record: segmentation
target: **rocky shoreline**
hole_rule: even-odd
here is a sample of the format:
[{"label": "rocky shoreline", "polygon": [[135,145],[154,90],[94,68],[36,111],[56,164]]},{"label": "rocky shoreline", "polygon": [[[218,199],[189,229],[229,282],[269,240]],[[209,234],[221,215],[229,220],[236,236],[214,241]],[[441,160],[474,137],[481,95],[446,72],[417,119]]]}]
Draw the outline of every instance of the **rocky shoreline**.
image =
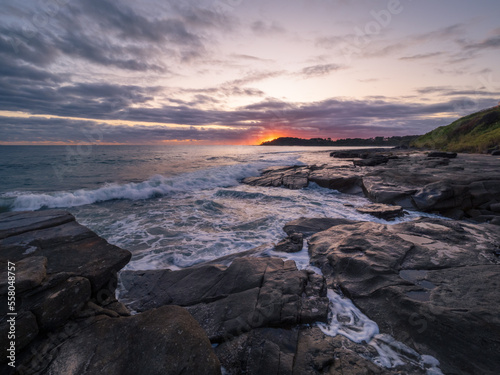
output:
[{"label": "rocky shoreline", "polygon": [[[482,221],[478,223],[452,219],[424,218],[392,225],[333,218],[301,218],[285,225],[282,242],[180,270],[122,271],[120,275],[120,295],[116,300],[117,274],[130,260],[130,252],[112,245],[75,221],[74,217],[63,210],[0,213],[0,348],[8,354],[10,343],[7,264],[16,264],[15,369],[5,354],[0,359],[0,372],[7,374],[135,374],[440,374],[496,374],[500,365],[500,234],[497,227],[500,173],[496,156],[487,161],[475,155],[461,155],[453,159],[403,152],[354,159],[354,161],[374,159],[369,165],[276,167],[244,182],[264,186],[304,187],[311,182],[340,191],[369,196],[375,203],[398,204],[402,208],[426,207],[426,211]],[[375,322],[379,329],[357,343],[342,334],[331,334],[326,327],[334,321],[342,329],[350,329],[353,335],[360,334],[365,318]],[[284,259],[286,252],[308,252],[312,268],[299,270],[294,261]],[[391,219],[402,213],[393,206],[364,207],[365,212]],[[349,297],[361,311],[352,313],[334,307]],[[387,364],[381,352],[394,355]]]},{"label": "rocky shoreline", "polygon": [[281,187],[299,189],[306,187],[310,183],[349,194],[364,195],[373,202],[399,206],[408,209],[439,214],[454,219],[466,219],[500,225],[500,157],[491,155],[471,154],[458,154],[436,153],[402,150],[358,150],[333,153],[332,157],[337,157],[352,162],[339,166],[332,162],[314,165],[274,167],[262,171],[261,176],[243,179],[243,183],[256,186]]}]

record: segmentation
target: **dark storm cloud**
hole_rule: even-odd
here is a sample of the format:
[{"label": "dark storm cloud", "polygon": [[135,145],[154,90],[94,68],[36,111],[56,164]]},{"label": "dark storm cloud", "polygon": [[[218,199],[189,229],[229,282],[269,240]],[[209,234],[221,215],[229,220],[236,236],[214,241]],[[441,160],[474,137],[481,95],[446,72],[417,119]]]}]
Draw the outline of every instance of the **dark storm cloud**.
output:
[{"label": "dark storm cloud", "polygon": [[[34,78],[26,79],[18,76],[2,77],[0,81],[0,110],[25,112],[33,114],[42,114],[62,116],[110,119],[121,114],[131,105],[143,103],[153,98],[153,94],[160,89],[156,87],[144,87],[128,85],[117,85],[100,83],[65,85],[53,84],[51,75],[45,77],[42,73],[39,78],[44,78],[46,82],[35,83]],[[33,77],[38,71],[25,67],[26,71]]]},{"label": "dark storm cloud", "polygon": [[[207,30],[230,30],[235,25],[233,20],[210,9],[205,9],[192,5],[179,6],[174,3],[167,12],[159,12],[157,16],[151,16],[140,12],[123,2],[113,2],[109,0],[88,0],[80,2],[69,2],[57,7],[53,12],[40,10],[37,3],[30,2],[20,5],[16,13],[13,8],[10,12],[13,22],[8,26],[4,25],[0,27],[0,54],[3,60],[22,62],[46,67],[59,61],[64,58],[80,59],[100,66],[135,71],[164,73],[170,71],[164,60],[166,55],[181,62],[189,62],[206,54],[206,44],[215,42],[208,37]],[[155,9],[144,9],[153,14]],[[38,19],[42,19],[47,22],[34,22]]]}]

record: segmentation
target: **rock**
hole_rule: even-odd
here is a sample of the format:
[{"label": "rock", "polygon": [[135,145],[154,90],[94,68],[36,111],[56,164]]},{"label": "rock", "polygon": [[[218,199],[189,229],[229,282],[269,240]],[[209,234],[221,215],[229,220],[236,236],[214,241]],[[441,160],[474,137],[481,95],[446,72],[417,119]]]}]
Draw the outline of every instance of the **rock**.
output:
[{"label": "rock", "polygon": [[494,156],[500,156],[500,150],[495,150],[491,152],[491,155]]},{"label": "rock", "polygon": [[[19,353],[24,348],[38,335],[39,331],[35,315],[29,311],[23,311],[15,317],[15,342],[16,352]],[[8,321],[8,317],[6,317],[0,321],[0,349],[3,353],[7,353],[11,341],[8,336],[10,329],[10,324]],[[6,361],[5,355],[1,357],[0,363]],[[2,314],[2,318],[4,318],[4,314]]]},{"label": "rock", "polygon": [[[370,346],[357,344],[340,335],[333,337],[324,335],[318,327],[309,327],[301,330],[299,336],[292,375],[340,374],[350,375],[363,374],[401,374],[400,368],[394,369],[387,369],[379,367],[368,359],[378,356],[376,350]],[[414,367],[407,374],[423,374],[426,373]]]},{"label": "rock", "polygon": [[332,227],[338,225],[352,224],[357,222],[351,220],[340,218],[300,218],[287,223],[283,228],[285,232],[289,235],[296,233],[301,233],[307,237],[313,234],[323,231]]},{"label": "rock", "polygon": [[248,333],[245,333],[229,341],[224,342],[216,347],[215,352],[226,372],[231,375],[250,374],[292,374],[297,343],[298,335],[298,329],[264,328],[257,328]]},{"label": "rock", "polygon": [[429,354],[440,360],[443,373],[464,374],[495,374],[500,366],[498,354],[498,339],[500,335],[500,289],[497,284],[500,279],[500,259],[495,255],[500,241],[500,233],[493,225],[477,225],[447,220],[426,218],[394,225],[386,225],[366,222],[357,224],[336,226],[315,235],[309,240],[309,249],[312,263],[321,268],[330,287],[338,286],[366,315],[377,323],[381,331],[392,334],[398,340],[423,354]]},{"label": "rock", "polygon": [[427,155],[428,158],[455,158],[457,157],[457,153],[451,152],[440,152],[434,151],[436,152],[429,152]]},{"label": "rock", "polygon": [[317,184],[322,187],[337,190],[343,193],[354,194],[358,194],[362,193],[361,184],[362,186],[362,176],[359,172],[352,168],[323,168],[323,169],[312,171],[309,175],[309,181]]},{"label": "rock", "polygon": [[[95,311],[89,316],[93,316],[104,313],[119,314],[103,306],[110,305],[124,313],[118,302],[114,299],[115,287],[115,273],[130,260],[130,253],[109,244],[91,231],[75,222],[75,218],[69,213],[58,210],[48,210],[35,212],[17,212],[0,214],[0,306],[0,332],[4,332],[8,329],[7,314],[7,293],[8,289],[7,266],[8,262],[15,264],[16,282],[16,345],[17,353],[20,357],[33,342],[50,342],[53,332],[81,314],[92,304],[100,311]],[[0,347],[5,349],[7,334],[0,337]],[[0,363],[5,362],[7,357],[1,356]]]},{"label": "rock", "polygon": [[23,302],[26,308],[33,312],[37,319],[40,329],[47,331],[52,330],[64,324],[73,314],[82,309],[91,296],[91,290],[90,283],[87,279],[80,277],[70,277],[65,281],[52,288],[40,293],[31,296],[25,297]]},{"label": "rock", "polygon": [[[47,259],[46,274],[54,274],[62,272],[67,272],[87,278],[91,282],[93,293],[96,293],[107,285],[117,271],[127,264],[131,256],[130,252],[112,245],[75,221],[74,217],[66,212],[56,210],[52,211],[4,213],[0,215],[0,228],[4,228],[2,232],[0,262],[19,262],[32,256],[43,257]],[[17,228],[18,223],[21,227]]]},{"label": "rock", "polygon": [[363,214],[369,214],[378,218],[386,220],[393,220],[398,217],[400,217],[404,215],[402,206],[391,206],[383,204],[371,204],[360,207],[356,208],[356,212],[357,211]]},{"label": "rock", "polygon": [[245,178],[242,182],[246,184],[254,186],[275,187],[283,186],[292,189],[300,189],[308,186],[308,178],[309,168],[300,166],[294,166],[292,167],[274,167],[263,170],[260,177],[253,177]]},{"label": "rock", "polygon": [[279,258],[238,258],[228,267],[214,265],[202,266],[175,271],[162,270],[154,271],[123,271],[120,277],[126,291],[120,299],[134,310],[141,311],[167,304],[185,306],[205,330],[212,342],[226,341],[230,338],[260,327],[291,327],[298,324],[305,324],[326,320],[328,307],[324,279],[309,271],[298,271],[293,261],[284,261]]},{"label": "rock", "polygon": [[[34,256],[23,259],[15,264],[15,287],[18,294],[36,287],[42,283],[46,276],[46,270],[47,258],[38,256]],[[7,264],[4,264],[0,273],[0,295],[4,295],[7,294],[8,283]]]},{"label": "rock", "polygon": [[[47,352],[42,361],[37,361],[36,357],[22,367],[27,373],[68,374],[83,374],[87,375],[100,374],[164,374],[221,374],[220,364],[212,349],[206,334],[185,309],[175,306],[167,306],[129,317],[111,318],[102,316],[88,320],[85,324],[80,323],[67,327],[58,336],[60,342]],[[32,351],[36,353],[43,349],[34,346]]]},{"label": "rock", "polygon": [[303,234],[301,233],[293,233],[288,236],[288,237],[281,241],[275,246],[274,250],[280,252],[294,253],[297,252],[301,251],[303,247]]},{"label": "rock", "polygon": [[53,227],[61,225],[75,220],[73,216],[69,212],[58,210],[45,210],[47,211],[23,212],[14,212],[2,213],[0,217],[0,239],[21,234],[27,232]]},{"label": "rock", "polygon": [[[374,202],[401,206],[406,209],[414,209],[448,215],[452,218],[462,217],[467,218],[466,212],[472,208],[481,210],[486,203],[500,200],[500,168],[499,159],[486,157],[486,155],[470,154],[463,154],[451,164],[449,157],[428,158],[421,153],[410,154],[401,151],[398,155],[388,155],[389,161],[385,164],[374,165],[369,168],[339,165],[329,165],[302,167],[280,167],[264,171],[261,177],[254,177],[243,182],[263,186],[285,186],[283,179],[285,174],[292,176],[291,181],[285,184],[293,188],[307,185],[305,179],[322,187],[336,190],[349,194],[363,194]],[[366,155],[367,160],[355,161],[359,165],[371,165],[370,158],[381,150],[375,150]],[[492,218],[486,218],[491,214],[483,214],[481,220],[496,223],[500,217],[495,210]]]},{"label": "rock", "polygon": [[487,153],[490,154],[495,151],[499,150],[500,148],[500,146],[498,145],[494,147],[492,147],[487,149]]},{"label": "rock", "polygon": [[374,155],[372,156],[362,160],[356,160],[352,163],[356,166],[375,166],[383,164],[385,164],[391,159],[387,156],[381,155]]},{"label": "rock", "polygon": [[362,150],[358,150],[360,151],[338,151],[330,153],[330,156],[336,158],[363,158],[361,159],[368,157],[369,153],[369,152]]},{"label": "rock", "polygon": [[416,192],[417,189],[405,186],[405,185],[388,181],[380,176],[365,176],[362,181],[363,186],[363,190],[368,198],[374,202],[386,204],[395,204],[403,206],[405,208],[411,208],[413,207],[411,199],[412,195]]}]

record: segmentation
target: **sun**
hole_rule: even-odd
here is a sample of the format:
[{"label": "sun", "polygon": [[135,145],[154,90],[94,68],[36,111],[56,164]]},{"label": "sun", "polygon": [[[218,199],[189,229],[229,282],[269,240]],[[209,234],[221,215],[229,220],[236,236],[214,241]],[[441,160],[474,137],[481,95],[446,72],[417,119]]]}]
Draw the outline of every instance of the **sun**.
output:
[{"label": "sun", "polygon": [[277,133],[272,132],[274,133],[268,133],[263,135],[257,139],[256,143],[259,145],[262,143],[271,141],[278,138],[287,136],[286,134],[275,132]]}]

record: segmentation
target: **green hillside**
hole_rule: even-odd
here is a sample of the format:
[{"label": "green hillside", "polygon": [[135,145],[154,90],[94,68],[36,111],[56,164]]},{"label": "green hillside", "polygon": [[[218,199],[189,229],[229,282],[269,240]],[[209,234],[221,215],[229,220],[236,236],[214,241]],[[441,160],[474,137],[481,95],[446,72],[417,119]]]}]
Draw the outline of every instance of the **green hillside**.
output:
[{"label": "green hillside", "polygon": [[500,144],[500,106],[496,106],[461,118],[449,125],[440,127],[418,138],[411,143],[412,146],[420,148],[428,148],[456,152],[483,152],[490,148]]}]

